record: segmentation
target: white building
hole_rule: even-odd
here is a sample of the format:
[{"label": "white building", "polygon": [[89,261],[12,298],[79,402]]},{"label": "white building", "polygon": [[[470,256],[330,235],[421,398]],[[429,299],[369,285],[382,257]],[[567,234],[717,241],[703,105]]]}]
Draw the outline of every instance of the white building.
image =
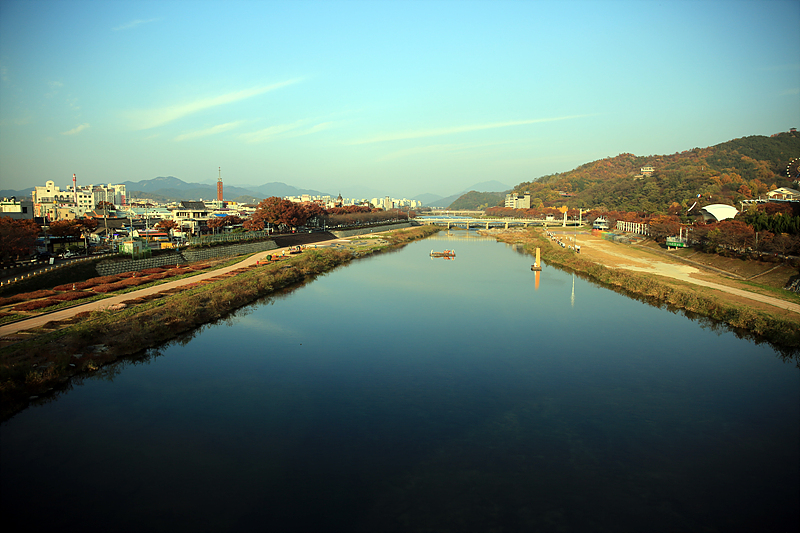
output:
[{"label": "white building", "polygon": [[504,206],[507,208],[520,209],[530,209],[531,205],[531,198],[530,194],[518,195],[520,194],[507,194],[505,200]]},{"label": "white building", "polygon": [[10,198],[3,198],[0,202],[0,216],[9,217],[13,219],[33,219],[33,204],[31,200],[24,199],[22,200],[18,200],[14,197]]},{"label": "white building", "polygon": [[125,185],[119,185],[109,184],[107,185],[90,185],[89,188],[91,189],[95,199],[95,203],[97,204],[103,201],[116,205],[125,205],[127,202],[127,194]]},{"label": "white building", "polygon": [[81,217],[95,209],[95,201],[93,192],[89,189],[79,187],[77,191],[71,186],[63,191],[51,181],[47,181],[44,187],[36,186],[32,194],[35,216],[47,217],[54,221],[63,217],[58,213],[64,213],[65,208],[73,215],[68,218]]},{"label": "white building", "polygon": [[794,201],[800,201],[800,191],[786,187],[781,187],[768,192],[768,198],[771,200]]}]

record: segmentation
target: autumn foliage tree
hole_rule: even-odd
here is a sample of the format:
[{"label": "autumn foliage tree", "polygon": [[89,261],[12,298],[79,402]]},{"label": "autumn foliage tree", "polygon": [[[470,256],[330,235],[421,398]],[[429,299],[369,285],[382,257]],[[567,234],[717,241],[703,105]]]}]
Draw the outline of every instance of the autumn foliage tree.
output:
[{"label": "autumn foliage tree", "polygon": [[261,201],[258,205],[256,211],[244,224],[245,229],[253,231],[259,230],[263,230],[268,223],[277,226],[283,225],[291,227],[295,227],[304,224],[308,219],[308,210],[301,205],[278,197],[270,197]]},{"label": "autumn foliage tree", "polygon": [[163,231],[167,231],[174,230],[178,229],[178,224],[174,220],[170,219],[161,219],[155,226]]},{"label": "autumn foliage tree", "polygon": [[673,215],[674,216],[658,216],[651,219],[649,225],[649,234],[656,242],[665,243],[667,238],[679,234],[681,225],[678,217]]},{"label": "autumn foliage tree", "polygon": [[208,221],[207,225],[209,228],[216,229],[238,225],[243,223],[243,219],[235,215],[227,215],[223,217],[216,217]]},{"label": "autumn foliage tree", "polygon": [[40,228],[34,221],[29,219],[15,220],[9,217],[0,217],[0,260],[4,262],[11,260],[19,256],[25,256],[30,254],[34,247]]},{"label": "autumn foliage tree", "polygon": [[68,237],[79,238],[84,234],[93,231],[97,228],[98,221],[90,218],[81,218],[83,219],[64,220],[51,222],[49,226],[48,233],[57,237]]}]

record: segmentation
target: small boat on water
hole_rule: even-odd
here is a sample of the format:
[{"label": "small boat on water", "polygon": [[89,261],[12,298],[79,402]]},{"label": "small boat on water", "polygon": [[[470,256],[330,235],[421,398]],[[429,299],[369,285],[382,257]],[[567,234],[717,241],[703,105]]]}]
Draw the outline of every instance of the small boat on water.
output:
[{"label": "small boat on water", "polygon": [[454,258],[455,254],[454,250],[445,250],[441,252],[436,252],[432,250],[431,249],[430,256],[433,257],[437,257]]}]

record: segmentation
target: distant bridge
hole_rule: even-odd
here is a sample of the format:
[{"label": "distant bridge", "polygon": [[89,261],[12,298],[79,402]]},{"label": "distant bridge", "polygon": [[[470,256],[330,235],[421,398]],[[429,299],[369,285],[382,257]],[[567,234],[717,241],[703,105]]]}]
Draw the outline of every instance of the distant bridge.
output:
[{"label": "distant bridge", "polygon": [[452,227],[465,227],[465,229],[476,228],[483,228],[487,229],[501,227],[507,229],[512,226],[521,226],[526,228],[529,226],[542,226],[546,227],[557,226],[578,226],[583,224],[581,222],[572,220],[556,220],[521,218],[484,218],[441,216],[426,216],[413,219],[420,224],[434,224],[446,226],[449,230]]}]

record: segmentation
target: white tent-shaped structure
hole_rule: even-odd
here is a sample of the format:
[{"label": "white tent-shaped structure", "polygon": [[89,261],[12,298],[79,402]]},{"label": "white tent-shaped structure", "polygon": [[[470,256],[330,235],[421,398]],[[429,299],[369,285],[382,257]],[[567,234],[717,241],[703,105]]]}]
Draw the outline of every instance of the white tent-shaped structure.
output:
[{"label": "white tent-shaped structure", "polygon": [[733,218],[738,214],[738,210],[733,206],[722,204],[712,204],[704,207],[700,211],[706,221],[720,221]]}]

